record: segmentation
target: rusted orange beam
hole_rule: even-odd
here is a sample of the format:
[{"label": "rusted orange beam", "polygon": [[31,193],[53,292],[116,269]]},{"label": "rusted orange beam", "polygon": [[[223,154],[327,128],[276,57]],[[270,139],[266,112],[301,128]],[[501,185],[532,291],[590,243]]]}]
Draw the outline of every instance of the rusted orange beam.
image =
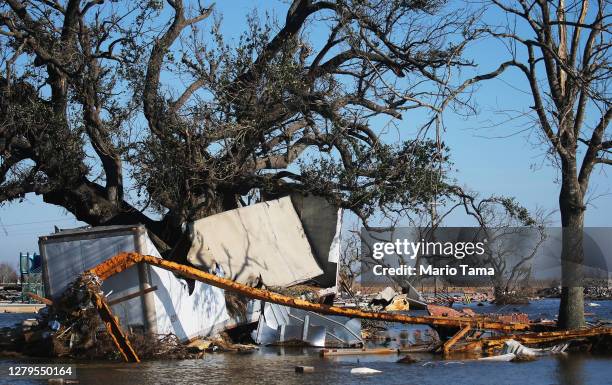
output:
[{"label": "rusted orange beam", "polygon": [[133,348],[127,336],[122,329],[117,318],[112,313],[110,307],[103,296],[94,288],[88,286],[89,291],[92,296],[92,301],[98,312],[111,338],[126,362],[133,362],[137,363],[141,361]]},{"label": "rusted orange beam", "polygon": [[454,336],[444,343],[443,348],[443,352],[444,354],[448,354],[453,345],[469,332],[472,328],[468,325],[463,328],[454,335]]},{"label": "rusted orange beam", "polygon": [[34,300],[49,306],[53,305],[53,301],[49,299],[42,297],[34,293],[30,292],[25,292],[25,295],[29,297]]},{"label": "rusted orange beam", "polygon": [[135,253],[121,253],[88,271],[103,280],[140,262],[144,262],[205,283],[255,299],[324,314],[402,323],[413,324],[423,324],[435,326],[465,327],[469,326],[475,329],[482,329],[504,331],[517,331],[529,329],[530,325],[526,323],[511,323],[483,318],[428,316],[412,316],[401,314],[370,312],[349,308],[345,308],[315,303],[244,285],[228,279],[216,276],[198,269],[152,256]]},{"label": "rusted orange beam", "polygon": [[[86,275],[90,274],[104,280],[139,263],[145,263],[162,268],[187,278],[193,279],[233,292],[255,299],[324,314],[411,324],[423,324],[438,326],[458,327],[462,328],[455,341],[462,337],[470,328],[504,331],[509,332],[529,329],[530,325],[526,323],[513,323],[487,319],[482,317],[411,316],[398,314],[369,312],[314,303],[261,289],[254,288],[187,266],[152,256],[135,253],[120,253],[84,273]],[[126,361],[131,362],[139,362],[140,360],[120,326],[117,318],[113,316],[110,307],[106,301],[95,288],[88,287],[97,308],[113,341]]]},{"label": "rusted orange beam", "polygon": [[601,335],[612,335],[612,327],[598,327],[594,328],[588,328],[534,333],[510,334],[499,336],[488,337],[468,343],[474,348],[480,347],[485,350],[490,351],[502,347],[505,341],[512,339],[526,345],[533,345],[566,341],[578,338],[591,337]]}]

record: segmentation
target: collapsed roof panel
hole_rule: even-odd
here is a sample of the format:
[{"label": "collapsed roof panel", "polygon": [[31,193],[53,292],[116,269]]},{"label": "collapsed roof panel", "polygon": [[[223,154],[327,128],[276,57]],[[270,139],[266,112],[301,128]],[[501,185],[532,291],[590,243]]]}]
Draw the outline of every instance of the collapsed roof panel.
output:
[{"label": "collapsed roof panel", "polygon": [[195,221],[190,226],[191,240],[192,244],[187,257],[192,265],[214,271],[219,266],[226,277],[241,283],[248,283],[261,276],[264,284],[271,286],[290,286],[307,281],[324,273],[317,261],[298,215],[289,197],[257,204],[221,213]]}]

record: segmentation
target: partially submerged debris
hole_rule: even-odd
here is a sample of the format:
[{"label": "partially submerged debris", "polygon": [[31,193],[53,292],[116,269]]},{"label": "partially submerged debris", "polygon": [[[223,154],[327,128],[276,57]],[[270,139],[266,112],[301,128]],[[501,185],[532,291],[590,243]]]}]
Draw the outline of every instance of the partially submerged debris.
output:
[{"label": "partially submerged debris", "polygon": [[595,339],[606,336],[609,339],[612,335],[612,327],[595,327],[593,328],[587,328],[570,330],[558,331],[504,335],[485,337],[471,343],[481,345],[483,351],[491,352],[503,348],[505,342],[511,339],[515,340],[524,345],[536,345],[551,344],[583,339]]},{"label": "partially submerged debris", "polygon": [[501,361],[526,362],[536,360],[538,356],[549,354],[562,354],[566,349],[569,344],[562,344],[553,346],[549,348],[533,348],[527,347],[515,340],[511,339],[505,341],[500,354],[478,359],[484,361]]},{"label": "partially submerged debris", "polygon": [[523,345],[517,341],[511,339],[504,342],[504,346],[502,350],[502,354],[512,353],[518,356],[530,356],[534,357],[538,355],[536,351]]},{"label": "partially submerged debris", "polygon": [[479,358],[478,360],[481,361],[502,362],[508,362],[514,360],[517,356],[513,353],[508,353],[506,354],[498,355]]},{"label": "partially submerged debris", "polygon": [[475,313],[472,309],[466,308],[460,310],[456,310],[449,307],[439,305],[429,304],[427,307],[428,313],[433,316],[446,317],[467,317],[501,321],[505,323],[518,323],[529,324],[530,322],[528,315],[524,313],[498,314],[488,314],[484,315]]},{"label": "partially submerged debris", "polygon": [[[442,349],[446,354],[456,350],[492,352],[501,348],[504,342],[511,338],[525,344],[584,338],[589,333],[581,331],[563,335],[527,333],[516,334],[530,329],[534,326],[525,314],[495,315],[479,315],[468,309],[462,311],[435,305],[429,305],[430,316],[414,316],[331,306],[320,303],[320,289],[305,285],[289,288],[275,287],[276,292],[264,289],[265,283],[260,279],[251,282],[249,277],[242,277],[246,284],[227,279],[222,268],[214,269],[214,274],[163,259],[156,255],[144,255],[137,253],[121,253],[101,263],[89,270],[65,292],[66,297],[53,299],[53,312],[40,330],[28,330],[25,335],[28,340],[51,344],[56,354],[69,356],[81,352],[91,351],[104,340],[117,346],[119,352],[126,361],[138,362],[142,354],[147,357],[163,355],[197,355],[205,351],[253,351],[253,345],[235,345],[224,339],[204,341],[187,346],[178,342],[188,341],[190,333],[178,336],[171,332],[162,334],[169,337],[155,351],[147,351],[146,347],[155,347],[154,343],[146,343],[147,338],[158,338],[148,321],[146,309],[142,307],[140,326],[132,324],[122,325],[111,308],[114,304],[144,304],[152,294],[156,298],[168,289],[162,281],[140,287],[140,291],[118,295],[109,290],[101,291],[102,282],[111,282],[116,274],[140,273],[141,269],[170,277],[173,282],[181,285],[187,278],[187,285],[181,286],[179,297],[168,302],[173,306],[184,298],[197,298],[200,290],[218,292],[223,299],[218,302],[236,319],[245,321],[250,307],[257,299],[268,308],[286,309],[289,321],[267,326],[265,314],[259,320],[259,328],[268,327],[279,335],[267,340],[259,333],[255,338],[258,343],[275,343],[304,342],[312,346],[328,346],[328,336],[335,338],[340,345],[352,346],[364,343],[357,327],[352,327],[348,318],[359,318],[377,323],[392,322],[427,325],[454,333],[453,337],[443,344]],[[408,309],[410,295],[397,293],[389,287],[378,294],[373,302],[380,308],[385,307],[388,311]],[[109,332],[102,338],[96,330],[99,324],[98,314]],[[192,308],[186,307],[180,315],[174,313],[174,318],[184,317],[195,314]],[[166,327],[176,322],[167,310],[163,315],[170,318],[169,322],[159,326]],[[514,333],[482,338],[485,332]],[[369,337],[389,339],[373,332]],[[442,344],[429,344],[426,348],[438,347]],[[203,330],[200,325],[194,331]],[[129,284],[139,283],[138,279]],[[196,295],[192,297],[194,286]]]},{"label": "partially submerged debris", "polygon": [[[265,290],[251,287],[187,266],[152,256],[135,253],[121,253],[86,272],[85,276],[90,275],[98,278],[103,281],[120,272],[140,263],[144,263],[164,269],[187,278],[194,279],[225,290],[232,291],[250,298],[323,314],[344,316],[354,318],[361,318],[413,324],[423,324],[436,326],[457,327],[473,326],[482,329],[509,331],[526,330],[530,328],[529,323],[518,323],[502,321],[484,316],[472,317],[454,317],[412,316],[399,314],[368,312],[355,309],[349,309],[314,303],[300,299],[285,296]],[[121,350],[125,342],[120,334],[112,336],[117,342],[117,346]]]},{"label": "partially submerged debris", "polygon": [[296,366],[295,368],[295,372],[298,373],[305,373],[314,372],[314,367],[312,366]]},{"label": "partially submerged debris", "polygon": [[351,349],[346,349],[324,349],[320,351],[320,355],[324,357],[327,356],[332,356],[355,355],[382,355],[397,354],[397,349],[381,348],[371,348]]},{"label": "partially submerged debris", "polygon": [[405,364],[410,364],[415,363],[421,361],[415,358],[410,355],[406,355],[395,362]]},{"label": "partially submerged debris", "polygon": [[502,350],[502,354],[509,353],[513,353],[519,356],[528,356],[535,357],[550,354],[563,354],[567,349],[570,343],[564,343],[556,345],[546,348],[533,348],[527,347],[515,340],[512,339],[505,341],[504,346]]},{"label": "partially submerged debris", "polygon": [[[121,325],[128,332],[132,330],[161,335],[174,334],[183,342],[200,337],[205,337],[227,327],[257,321],[258,309],[253,306],[246,309],[240,298],[226,296],[223,290],[198,282],[177,277],[169,271],[146,264],[140,264],[127,269],[100,284],[104,298]],[[161,258],[160,253],[153,244],[144,226],[103,226],[94,228],[67,230],[41,237],[39,243],[45,271],[43,278],[46,294],[56,305],[70,285],[83,274],[83,269],[92,268],[113,256],[116,250],[139,250],[143,253]]]},{"label": "partially submerged debris", "polygon": [[361,337],[361,324],[358,320],[344,317],[324,315],[312,312],[271,303],[266,303],[261,314],[256,330],[251,334],[253,339],[257,344],[286,346],[293,345],[323,347],[347,347],[364,346]]},{"label": "partially submerged debris", "polygon": [[[127,354],[140,359],[176,359],[199,358],[206,352],[219,351],[246,352],[256,349],[254,345],[233,344],[228,337],[223,335],[211,341],[198,340],[186,345],[174,334],[153,335],[137,329],[129,329],[123,332],[124,344],[129,343],[130,351],[121,351],[117,349],[116,335],[107,331],[99,331],[100,319],[98,307],[105,301],[100,297],[99,282],[89,276],[84,276],[69,287],[48,311],[39,313],[38,318],[24,320],[18,328],[4,328],[0,334],[0,345],[5,353],[24,354],[31,356],[66,357],[84,359],[126,359]],[[110,315],[105,323],[107,327],[114,318]]]},{"label": "partially submerged debris", "polygon": [[364,367],[360,367],[358,368],[352,368],[350,372],[352,374],[360,374],[358,375],[365,374],[374,374],[381,373],[383,372],[375,369]]}]

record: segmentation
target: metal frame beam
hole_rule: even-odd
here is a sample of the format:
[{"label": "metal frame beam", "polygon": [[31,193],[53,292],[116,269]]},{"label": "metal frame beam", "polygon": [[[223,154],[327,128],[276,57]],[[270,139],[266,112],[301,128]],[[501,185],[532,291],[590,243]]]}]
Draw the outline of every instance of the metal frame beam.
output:
[{"label": "metal frame beam", "polygon": [[[139,263],[144,263],[162,268],[187,278],[193,279],[255,299],[323,314],[410,324],[421,324],[433,326],[459,327],[465,330],[464,335],[470,329],[483,329],[510,332],[530,329],[530,323],[510,323],[484,317],[474,317],[412,316],[401,314],[370,312],[315,303],[261,289],[250,287],[225,278],[219,277],[196,268],[169,261],[153,256],[136,253],[120,253],[84,273],[88,275],[93,275],[104,280]],[[128,339],[121,329],[117,319],[113,316],[105,299],[96,292],[92,294],[96,300],[96,305],[116,345],[126,360],[130,362],[139,362],[138,357],[131,347]]]}]

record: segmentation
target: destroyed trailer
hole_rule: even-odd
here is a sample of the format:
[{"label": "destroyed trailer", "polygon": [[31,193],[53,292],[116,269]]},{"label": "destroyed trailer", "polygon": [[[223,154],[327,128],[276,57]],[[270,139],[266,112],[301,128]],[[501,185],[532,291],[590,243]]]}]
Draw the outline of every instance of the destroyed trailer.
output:
[{"label": "destroyed trailer", "polygon": [[[193,266],[239,283],[272,287],[281,291],[307,287],[311,299],[336,293],[341,221],[341,212],[323,199],[302,196],[269,201],[215,215],[192,223],[189,227],[191,243],[187,258]],[[359,320],[345,317],[327,316],[263,301],[243,299],[217,287],[198,281],[190,282],[168,270],[145,263],[139,263],[105,280],[100,287],[111,312],[127,332],[144,331],[152,335],[175,335],[182,344],[199,338],[212,337],[220,332],[247,325],[253,327],[252,338],[258,344],[304,343],[313,346],[354,346],[362,344]],[[58,302],[75,281],[86,271],[121,253],[132,252],[162,258],[143,226],[111,226],[62,231],[40,238],[39,244],[43,262],[43,279],[47,296],[51,301]]]},{"label": "destroyed trailer", "polygon": [[[129,339],[139,336],[131,332],[136,329],[145,330],[144,336],[175,337],[182,342],[212,335],[237,326],[250,324],[256,327],[251,336],[259,344],[283,344],[297,341],[314,347],[362,345],[359,319],[429,326],[436,329],[452,330],[452,337],[431,349],[447,354],[462,351],[496,354],[511,340],[526,345],[555,344],[565,341],[612,336],[612,328],[603,326],[564,331],[553,330],[538,332],[542,328],[555,329],[551,326],[493,315],[468,314],[420,316],[367,311],[333,306],[296,297],[295,285],[316,282],[323,288],[318,294],[335,293],[339,248],[340,212],[319,198],[291,198],[287,197],[218,214],[192,223],[189,227],[191,245],[187,257],[191,266],[162,259],[142,227],[135,226],[86,229],[60,232],[40,239],[45,286],[54,309],[61,308],[68,292],[78,310],[88,308],[98,313],[114,345],[126,361],[139,362],[140,358]],[[71,325],[57,326],[57,320],[51,320],[57,335],[70,334],[70,346],[79,341],[79,325],[73,316]],[[237,307],[231,293],[240,298],[250,298]],[[195,280],[195,285],[189,285],[185,279]],[[100,324],[96,316],[94,328]]]}]

